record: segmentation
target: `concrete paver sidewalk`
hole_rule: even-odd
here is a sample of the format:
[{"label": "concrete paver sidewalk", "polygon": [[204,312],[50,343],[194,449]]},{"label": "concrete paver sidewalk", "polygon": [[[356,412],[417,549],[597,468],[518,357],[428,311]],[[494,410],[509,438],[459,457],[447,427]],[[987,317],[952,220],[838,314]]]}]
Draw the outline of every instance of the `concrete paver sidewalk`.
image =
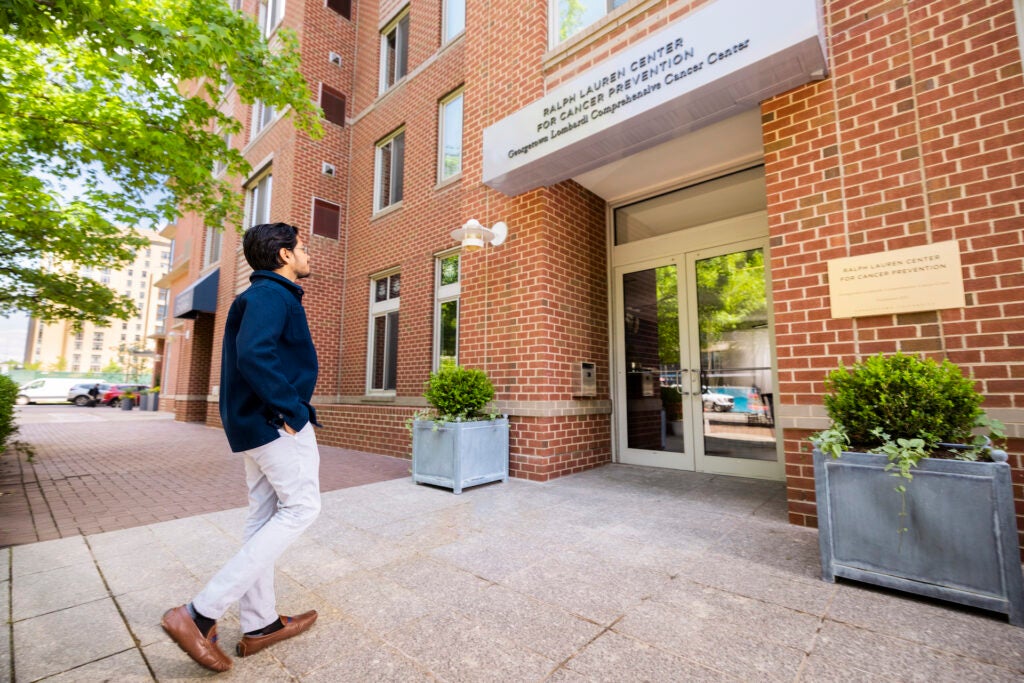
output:
[{"label": "concrete paver sidewalk", "polygon": [[[247,500],[243,459],[231,452],[222,430],[198,424],[175,422],[170,412],[124,411],[105,407],[85,408],[65,404],[17,407],[18,434],[16,438],[31,445],[36,454],[32,461],[10,455],[0,460],[0,547],[120,529],[244,506]],[[409,475],[409,461],[321,445],[321,490],[328,491]]]},{"label": "concrete paver sidewalk", "polygon": [[[221,679],[248,681],[652,681],[723,680],[848,681],[852,680],[1019,681],[1024,677],[1024,632],[996,616],[845,583],[821,582],[816,530],[787,525],[783,486],[777,483],[612,465],[544,484],[515,480],[468,489],[461,495],[399,479],[325,493],[322,515],[278,566],[279,607],[285,614],[318,608],[321,618],[310,632],[236,663]],[[1,602],[10,598],[11,639],[0,638],[0,672],[10,664],[17,681],[200,680],[213,675],[191,662],[157,625],[164,610],[188,599],[237,547],[245,510],[234,509],[126,529],[12,547],[0,552]],[[221,641],[229,652],[240,635],[235,610],[220,621]]]}]

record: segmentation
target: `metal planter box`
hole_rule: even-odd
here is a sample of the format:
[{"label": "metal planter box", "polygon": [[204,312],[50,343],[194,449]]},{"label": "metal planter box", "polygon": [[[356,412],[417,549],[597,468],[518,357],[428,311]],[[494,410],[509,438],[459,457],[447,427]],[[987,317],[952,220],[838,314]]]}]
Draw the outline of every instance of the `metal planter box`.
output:
[{"label": "metal planter box", "polygon": [[[814,464],[823,580],[831,582],[841,577],[1007,614],[1011,624],[1024,627],[1024,594],[1010,468],[1006,462],[975,462],[924,458],[913,472],[913,481],[906,482],[883,470],[888,461],[884,455],[846,452],[837,460],[814,450]],[[906,517],[900,517],[903,502],[895,486],[906,484]]]},{"label": "metal planter box", "polygon": [[449,422],[437,423],[427,420],[417,420],[413,422],[413,444],[412,469],[414,482],[430,484],[450,488],[458,495],[464,488],[490,482],[508,480],[509,439],[509,422],[507,416],[489,421]]}]

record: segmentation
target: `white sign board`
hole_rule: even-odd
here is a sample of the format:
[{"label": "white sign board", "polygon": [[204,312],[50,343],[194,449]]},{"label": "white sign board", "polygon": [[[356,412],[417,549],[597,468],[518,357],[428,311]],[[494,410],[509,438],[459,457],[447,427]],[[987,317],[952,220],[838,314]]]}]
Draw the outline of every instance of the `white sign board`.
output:
[{"label": "white sign board", "polygon": [[484,131],[483,181],[508,194],[558,182],[747,109],[776,94],[825,75],[826,66],[820,33],[820,0],[717,0],[601,62]]},{"label": "white sign board", "polygon": [[828,272],[832,317],[844,318],[956,308],[966,306],[958,242],[954,240],[928,245],[833,260],[828,262]]}]

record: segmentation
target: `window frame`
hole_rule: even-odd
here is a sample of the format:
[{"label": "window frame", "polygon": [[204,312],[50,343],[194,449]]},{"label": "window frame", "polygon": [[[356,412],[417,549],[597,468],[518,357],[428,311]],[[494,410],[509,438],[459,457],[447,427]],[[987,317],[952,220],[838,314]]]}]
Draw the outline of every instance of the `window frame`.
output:
[{"label": "window frame", "polygon": [[273,124],[277,117],[277,113],[274,107],[266,105],[262,100],[256,99],[251,106],[251,130],[250,141],[256,139],[262,132]]},{"label": "window frame", "polygon": [[[366,373],[365,387],[366,396],[395,396],[397,391],[398,357],[399,338],[400,284],[398,296],[391,296],[391,278],[395,276],[402,277],[399,269],[394,269],[369,277],[369,310],[367,334]],[[380,388],[374,386],[375,353],[377,348],[376,328],[377,319],[384,319],[383,369]],[[381,302],[376,300],[377,282],[387,280],[387,298]],[[389,378],[388,358],[393,355],[395,362],[394,368],[390,368],[392,388],[388,388]],[[394,339],[394,350],[389,346]]]},{"label": "window frame", "polygon": [[[456,248],[439,254],[435,258],[433,342],[432,361],[432,371],[437,372],[441,366],[442,336],[442,308],[444,304],[456,302],[455,347],[454,364],[459,365],[459,348],[461,313],[461,278],[462,274],[461,249]],[[442,281],[443,262],[453,257],[457,258],[458,268],[458,275],[455,283],[444,285]]]},{"label": "window frame", "polygon": [[570,40],[575,36],[583,32],[589,27],[595,25],[614,11],[630,2],[630,0],[604,0],[605,8],[603,13],[588,23],[581,25],[577,30],[563,38],[559,37],[561,24],[559,13],[559,7],[562,0],[550,0],[548,5],[549,47],[553,48]]},{"label": "window frame", "polygon": [[[245,217],[244,230],[258,224],[270,222],[271,205],[273,194],[273,167],[269,165],[253,176],[244,186],[246,194]],[[256,212],[261,209],[265,210],[263,220],[257,220]],[[265,203],[263,198],[264,194],[266,198]]]},{"label": "window frame", "polygon": [[[466,8],[467,3],[466,0],[442,0],[442,45],[445,45],[453,41],[465,32]],[[450,10],[454,7],[461,7],[461,25],[457,30],[453,31],[451,27],[452,14]]]},{"label": "window frame", "polygon": [[220,231],[212,227],[207,227],[205,233],[203,263],[204,269],[219,263],[221,259],[223,235]]},{"label": "window frame", "polygon": [[[379,94],[383,94],[401,82],[408,75],[408,57],[410,22],[410,6],[406,5],[380,32],[381,39],[380,48]],[[393,32],[395,36],[394,64],[387,57],[392,53],[389,49],[389,37]]]},{"label": "window frame", "polygon": [[[439,102],[438,125],[438,149],[437,174],[438,184],[460,177],[462,173],[465,108],[464,85],[449,94]],[[459,141],[458,170],[446,175],[446,159],[445,150],[447,139],[446,113],[447,107],[456,101],[460,101]]]},{"label": "window frame", "polygon": [[285,8],[286,0],[259,0],[257,11],[257,20],[261,33],[265,39],[269,39],[276,31],[283,21],[285,13]]},{"label": "window frame", "polygon": [[[401,204],[404,196],[404,167],[405,127],[404,125],[378,141],[375,145],[373,213],[376,214]],[[397,160],[398,171],[396,174],[396,161],[395,146],[392,147],[388,161],[390,166],[386,179],[388,183],[387,204],[383,203],[384,199],[383,186],[385,180],[384,171],[384,149],[401,138],[400,146],[401,158]]]}]

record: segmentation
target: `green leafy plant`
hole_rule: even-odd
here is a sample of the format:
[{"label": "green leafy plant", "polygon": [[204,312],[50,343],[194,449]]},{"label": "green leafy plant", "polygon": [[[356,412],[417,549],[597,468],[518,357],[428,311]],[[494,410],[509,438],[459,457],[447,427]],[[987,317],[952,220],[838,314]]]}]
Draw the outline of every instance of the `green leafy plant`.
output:
[{"label": "green leafy plant", "polygon": [[975,389],[972,381],[962,376],[959,368],[947,360],[937,363],[933,360],[898,353],[890,356],[876,355],[855,364],[849,369],[841,367],[828,374],[824,385],[831,393],[824,397],[824,405],[833,422],[843,425],[853,447],[872,448],[881,445],[876,428],[896,439],[924,438],[935,442],[966,443],[972,439],[972,431],[983,412],[980,407],[983,398]]},{"label": "green leafy plant", "polygon": [[436,418],[440,421],[462,421],[486,418],[482,410],[494,397],[493,386],[484,371],[460,366],[444,367],[437,372],[431,374],[424,396],[436,413]]},{"label": "green leafy plant", "polygon": [[[824,454],[837,459],[844,451],[855,450],[884,455],[889,459],[885,471],[903,480],[895,489],[902,498],[900,533],[907,531],[902,520],[906,517],[906,483],[913,479],[913,472],[922,458],[937,455],[945,446],[947,457],[975,461],[990,448],[992,441],[989,436],[971,434],[978,426],[997,439],[1004,438],[1003,424],[987,417],[980,407],[983,398],[975,389],[972,381],[962,376],[958,367],[947,360],[939,362],[898,353],[891,356],[875,355],[855,364],[850,368],[840,367],[827,375],[825,386],[831,393],[823,398],[832,426],[811,436],[811,442]],[[964,447],[952,448],[948,444],[968,444]]]},{"label": "green leafy plant", "polygon": [[18,384],[6,375],[0,375],[0,453],[3,453],[10,437],[17,433],[18,429],[14,421],[14,408],[18,392]]}]

